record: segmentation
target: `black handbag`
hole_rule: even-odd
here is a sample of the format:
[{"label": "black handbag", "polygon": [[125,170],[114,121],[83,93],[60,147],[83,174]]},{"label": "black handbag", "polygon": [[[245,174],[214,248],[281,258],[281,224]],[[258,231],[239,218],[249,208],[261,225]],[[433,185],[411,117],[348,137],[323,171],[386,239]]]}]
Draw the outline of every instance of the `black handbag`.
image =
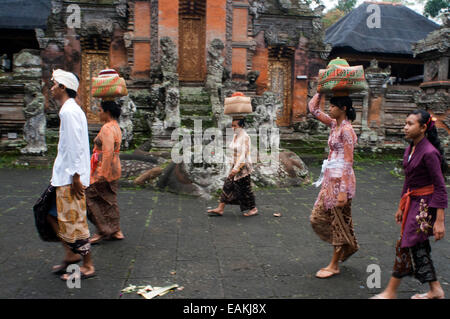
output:
[{"label": "black handbag", "polygon": [[47,219],[48,214],[53,205],[56,203],[56,188],[50,185],[49,185],[37,201],[33,207],[35,223],[39,236],[43,241],[52,242],[56,242],[60,241],[59,238],[50,224]]}]

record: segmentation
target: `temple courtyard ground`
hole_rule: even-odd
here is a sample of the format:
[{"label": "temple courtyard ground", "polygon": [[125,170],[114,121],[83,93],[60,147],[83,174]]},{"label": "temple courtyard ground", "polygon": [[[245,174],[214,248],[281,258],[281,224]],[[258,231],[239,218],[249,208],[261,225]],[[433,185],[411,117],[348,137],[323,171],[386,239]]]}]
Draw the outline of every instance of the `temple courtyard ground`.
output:
[{"label": "temple courtyard ground", "polygon": [[[143,298],[135,293],[122,294],[121,290],[131,285],[150,285],[158,287],[174,284],[184,287],[157,298],[163,299],[180,298],[346,298],[366,299],[382,290],[369,284],[376,284],[374,268],[380,267],[381,287],[385,287],[389,279],[394,260],[394,246],[399,234],[399,226],[393,221],[402,186],[402,177],[394,173],[395,162],[356,163],[357,194],[353,202],[353,215],[356,235],[361,249],[341,266],[341,274],[329,279],[317,279],[313,276],[317,270],[327,265],[333,248],[314,235],[308,218],[319,190],[312,185],[294,188],[260,189],[255,192],[260,215],[247,218],[241,215],[238,207],[227,206],[223,217],[209,217],[206,213],[207,207],[215,207],[216,200],[207,201],[196,198],[151,190],[120,188],[119,197],[122,229],[127,239],[121,241],[106,241],[94,246],[92,250],[97,276],[81,282],[81,288],[70,288],[49,270],[63,259],[61,244],[41,242],[35,228],[32,207],[50,180],[51,171],[47,169],[0,169],[0,298],[109,298],[114,299]],[[439,242],[432,241],[432,254],[439,278],[448,298],[450,294],[450,224],[447,217],[447,236]],[[416,293],[426,291],[428,287],[411,278],[407,278],[402,282],[399,298],[407,298]],[[310,168],[314,180],[318,175],[320,167],[316,165]],[[273,213],[281,213],[281,217],[275,217]],[[96,229],[90,224],[91,233]]]}]

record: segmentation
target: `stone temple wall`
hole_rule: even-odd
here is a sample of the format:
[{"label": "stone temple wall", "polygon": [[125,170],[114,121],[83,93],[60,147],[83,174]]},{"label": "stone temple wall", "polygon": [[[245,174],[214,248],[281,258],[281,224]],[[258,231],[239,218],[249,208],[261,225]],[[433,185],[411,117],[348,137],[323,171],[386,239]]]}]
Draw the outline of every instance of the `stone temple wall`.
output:
[{"label": "stone temple wall", "polygon": [[47,151],[47,147],[45,138],[46,128],[46,117],[44,111],[44,97],[42,93],[42,63],[39,50],[32,50],[24,49],[14,55],[13,64],[13,72],[4,74],[0,74],[0,122],[1,130],[0,151],[4,150],[19,149],[24,153],[35,154],[42,154]]},{"label": "stone temple wall", "polygon": [[[330,50],[323,42],[323,30],[320,21],[323,7],[312,10],[299,1],[241,1],[233,0],[207,1],[205,40],[205,68],[204,81],[195,84],[180,82],[178,70],[179,58],[179,10],[184,10],[179,1],[139,1],[113,0],[95,4],[79,2],[83,12],[81,27],[73,29],[67,28],[66,21],[69,15],[66,1],[54,0],[47,30],[36,30],[40,51],[32,53],[37,57],[25,58],[31,61],[17,66],[17,71],[12,74],[0,76],[0,95],[4,108],[0,108],[3,140],[11,150],[24,148],[24,152],[35,153],[35,148],[24,146],[35,143],[42,152],[46,146],[30,131],[42,132],[42,123],[45,123],[47,143],[55,148],[59,123],[56,105],[49,95],[49,80],[53,69],[62,68],[83,76],[83,70],[93,65],[84,64],[85,54],[93,51],[105,54],[111,67],[116,69],[127,81],[129,96],[120,100],[123,111],[121,124],[124,134],[123,149],[145,145],[144,149],[170,147],[170,134],[177,127],[192,128],[195,120],[201,120],[206,127],[215,126],[224,128],[230,120],[221,116],[224,98],[238,90],[253,98],[254,115],[249,117],[250,126],[255,127],[275,122],[278,115],[283,114],[283,123],[279,123],[282,141],[303,141],[322,148],[326,145],[327,130],[313,120],[307,109],[307,103],[315,92],[318,69],[325,68]],[[405,144],[402,135],[403,122],[408,112],[417,107],[414,101],[419,88],[388,86],[389,70],[379,69],[375,62],[366,72],[370,91],[352,95],[357,113],[354,124],[361,148],[374,151],[390,148],[402,148]],[[282,98],[271,73],[278,62],[291,61],[291,109],[284,115],[287,100]],[[42,81],[42,95],[37,91],[38,85],[23,86],[25,80],[39,82],[39,74]],[[92,139],[101,125],[94,121],[89,125]],[[80,92],[79,102],[87,112],[90,106],[85,104],[86,92]],[[42,107],[38,105],[43,97],[45,121],[40,120]],[[25,51],[20,54],[23,60],[30,52]],[[327,111],[329,97],[322,106]],[[86,79],[82,77],[82,86],[86,84]]]}]

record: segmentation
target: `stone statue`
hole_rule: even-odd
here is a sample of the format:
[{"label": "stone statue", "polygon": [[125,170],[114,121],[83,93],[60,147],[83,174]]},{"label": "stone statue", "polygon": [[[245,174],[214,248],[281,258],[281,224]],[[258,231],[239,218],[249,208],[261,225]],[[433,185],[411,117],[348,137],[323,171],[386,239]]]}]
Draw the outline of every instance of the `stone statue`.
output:
[{"label": "stone statue", "polygon": [[14,79],[40,80],[42,76],[42,61],[39,50],[27,49],[23,49],[18,53],[14,54],[13,60]]},{"label": "stone statue", "polygon": [[113,3],[116,5],[116,11],[119,16],[123,18],[126,18],[127,16],[127,1],[125,0],[118,0]]},{"label": "stone statue", "polygon": [[20,150],[22,154],[41,154],[47,151],[47,148],[45,140],[46,124],[46,120],[44,112],[44,97],[41,91],[42,89],[41,85],[37,82],[25,85],[25,92],[23,112],[26,120],[24,127],[24,139],[27,143],[27,146]]},{"label": "stone statue", "polygon": [[222,83],[224,68],[223,64],[224,60],[222,53],[224,46],[223,42],[219,39],[212,40],[208,49],[207,64],[207,75],[206,88],[212,88],[221,87]]},{"label": "stone statue", "polygon": [[256,121],[258,127],[261,126],[269,126],[270,128],[271,121],[269,113],[265,105],[263,104],[261,104],[257,106],[255,112],[255,123]]},{"label": "stone statue", "polygon": [[322,16],[323,12],[326,7],[324,5],[320,5],[316,7],[313,11],[314,15],[321,16]]},{"label": "stone statue", "polygon": [[372,59],[370,62],[370,65],[367,69],[366,67],[366,72],[377,73],[389,73],[389,75],[391,71],[391,67],[390,65],[386,68],[384,69],[380,68],[377,60],[376,59]]},{"label": "stone statue", "polygon": [[92,36],[97,36],[99,35],[103,37],[111,37],[113,33],[114,27],[114,21],[111,19],[108,18],[104,19],[91,19],[91,20],[87,22],[82,24],[80,32],[80,36],[88,38]]},{"label": "stone statue", "polygon": [[247,74],[248,85],[248,89],[251,90],[256,90],[257,87],[256,82],[261,72],[253,70]]},{"label": "stone statue", "polygon": [[365,77],[368,83],[370,90],[370,92],[373,96],[382,94],[387,86],[387,82],[389,81],[391,70],[390,66],[384,69],[380,68],[376,59],[372,59],[370,63],[370,67],[366,68],[365,73]]},{"label": "stone statue", "polygon": [[223,87],[224,65],[223,67],[224,58],[222,55],[222,53],[224,46],[223,42],[219,39],[213,39],[208,47],[207,66],[207,76],[205,88],[209,91],[211,101],[213,117],[215,122],[221,129],[224,124],[226,120],[223,114],[223,101],[224,99],[222,91]]},{"label": "stone statue", "polygon": [[178,86],[178,75],[177,71],[178,61],[178,56],[175,44],[174,43],[171,38],[166,36],[161,38],[160,42],[161,52],[161,69],[163,77],[164,84],[172,86]]},{"label": "stone statue", "polygon": [[165,99],[163,91],[161,85],[157,84],[152,86],[151,85],[150,93],[150,97],[149,95],[150,100],[149,102],[151,110],[154,112],[156,118],[161,119],[159,120],[164,120],[165,116],[166,116],[165,112],[165,108],[164,101]]},{"label": "stone statue", "polygon": [[180,106],[179,108],[180,100],[180,95],[178,87],[171,87],[167,89],[166,94],[165,113],[164,128],[176,128],[180,126],[181,119],[180,118]]},{"label": "stone statue", "polygon": [[164,99],[165,103],[164,113],[165,111],[164,124],[164,129],[172,128],[180,127],[180,109],[179,105],[180,95],[178,87],[179,82],[177,70],[178,60],[178,55],[176,51],[176,46],[170,37],[164,37],[160,39],[161,51],[161,69],[163,80],[162,88],[163,87],[165,91]]},{"label": "stone statue", "polygon": [[132,122],[134,114],[137,109],[135,104],[129,96],[124,96],[119,99],[119,103],[121,106],[121,115],[119,119],[119,125],[122,131],[122,149],[128,149],[133,138],[133,122]]},{"label": "stone statue", "polygon": [[288,10],[292,9],[292,4],[290,0],[278,0],[278,5],[279,3],[280,8],[283,12],[287,12]]},{"label": "stone statue", "polygon": [[275,93],[269,91],[265,91],[257,104],[255,111],[255,128],[263,127],[272,128],[276,128],[277,126],[276,121],[279,110],[283,108],[283,104]]},{"label": "stone statue", "polygon": [[130,48],[132,46],[132,42],[133,36],[132,32],[124,32],[123,36],[124,44],[126,48]]},{"label": "stone statue", "polygon": [[313,31],[314,33],[319,34],[322,32],[323,26],[322,21],[319,19],[313,19],[312,22],[313,27]]},{"label": "stone statue", "polygon": [[255,19],[258,19],[260,15],[264,12],[265,7],[264,6],[264,1],[258,0],[250,0],[249,3],[249,11],[250,15],[253,15]]}]

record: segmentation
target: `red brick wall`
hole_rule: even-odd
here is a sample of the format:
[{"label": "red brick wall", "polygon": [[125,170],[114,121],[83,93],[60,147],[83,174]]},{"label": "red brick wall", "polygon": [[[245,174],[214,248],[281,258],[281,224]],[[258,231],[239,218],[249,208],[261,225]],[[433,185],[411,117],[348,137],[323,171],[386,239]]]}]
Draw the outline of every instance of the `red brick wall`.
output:
[{"label": "red brick wall", "polygon": [[124,31],[117,29],[114,32],[113,39],[110,46],[109,56],[110,64],[110,68],[119,69],[120,67],[124,67],[128,65],[127,56],[127,51],[124,44],[123,37]]},{"label": "red brick wall", "polygon": [[295,51],[294,60],[294,64],[293,71],[294,69],[293,80],[292,109],[292,113],[291,122],[293,123],[301,121],[303,116],[307,113],[307,101],[308,79],[302,80],[297,79],[297,76],[302,75],[307,75],[308,57],[308,52],[304,49],[307,44],[307,40],[305,38],[301,37],[299,41],[299,44]]},{"label": "red brick wall", "polygon": [[[376,97],[372,97],[369,102],[368,115],[368,123],[369,127],[375,128],[380,127],[381,125],[381,112],[383,101],[383,96],[378,96]],[[376,122],[376,126],[372,127],[372,122]]]},{"label": "red brick wall", "polygon": [[47,48],[41,51],[41,55],[43,68],[43,77],[44,83],[43,94],[45,98],[45,108],[47,111],[52,108],[49,101],[50,97],[50,86],[49,82],[52,76],[52,73],[54,69],[62,68],[63,70],[65,67],[65,55],[63,50],[60,50],[56,44],[50,44]]},{"label": "red brick wall", "polygon": [[[247,35],[248,19],[248,8],[233,8],[233,17],[232,40],[234,42],[246,42],[248,39]],[[232,68],[233,78],[238,79],[245,79],[247,72],[247,48],[232,48]]]},{"label": "red brick wall", "polygon": [[257,43],[256,47],[256,51],[253,56],[252,61],[253,68],[252,69],[261,72],[256,82],[257,86],[257,94],[260,95],[267,89],[268,83],[268,50],[265,46],[264,37],[264,33],[260,32],[254,39]]},{"label": "red brick wall", "polygon": [[[134,14],[134,31],[133,38],[141,38],[148,39],[148,41],[142,42],[134,42],[133,50],[134,52],[134,63],[132,71],[132,78],[148,78],[150,70],[150,25],[151,19],[150,2],[136,1],[134,5],[135,5]],[[120,61],[120,52],[118,58]]]},{"label": "red brick wall", "polygon": [[232,40],[235,41],[247,41],[247,36],[248,14],[248,9],[246,8],[234,8],[233,13],[233,21]]},{"label": "red brick wall", "polygon": [[226,26],[226,0],[209,0],[207,1],[206,20],[206,48],[212,40],[216,38],[220,39],[225,44]]},{"label": "red brick wall", "polygon": [[246,48],[245,48],[233,48],[232,53],[232,71],[233,77],[237,78],[244,79],[246,74],[247,50]]},{"label": "red brick wall", "polygon": [[179,0],[165,0],[163,1],[159,1],[159,22],[158,20],[159,28],[158,33],[160,38],[166,36],[170,36],[177,47],[178,47],[178,39],[179,17],[179,10],[178,12],[179,4]]},{"label": "red brick wall", "polygon": [[76,34],[74,29],[68,29],[65,38],[66,44],[64,48],[64,55],[65,59],[64,64],[64,69],[74,73],[80,77],[81,75],[81,49],[80,40],[76,38]]}]

